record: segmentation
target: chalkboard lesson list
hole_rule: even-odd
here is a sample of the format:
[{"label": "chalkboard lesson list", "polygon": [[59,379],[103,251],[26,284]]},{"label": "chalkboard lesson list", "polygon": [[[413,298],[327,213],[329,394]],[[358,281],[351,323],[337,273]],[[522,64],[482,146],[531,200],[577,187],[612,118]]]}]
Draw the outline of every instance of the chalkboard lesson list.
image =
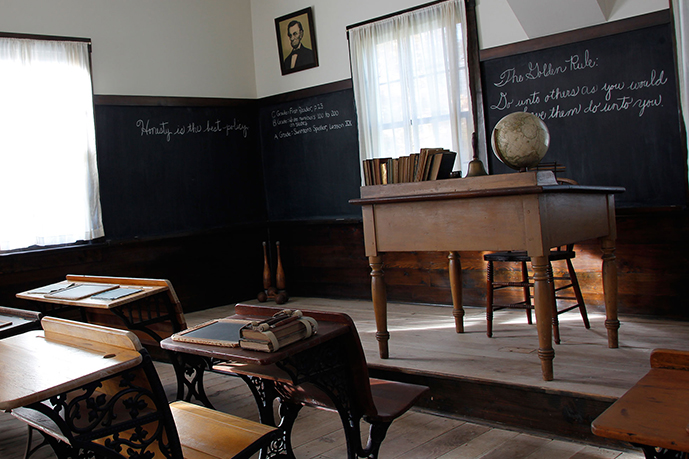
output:
[{"label": "chalkboard lesson list", "polygon": [[[551,134],[551,145],[544,162],[557,162],[567,167],[564,176],[577,180],[584,185],[604,185],[623,186],[628,190],[616,199],[621,203],[629,205],[682,205],[685,199],[684,155],[680,138],[675,71],[670,26],[661,25],[546,49],[484,61],[483,70],[488,137],[496,123],[507,114],[518,111],[529,111],[544,120]],[[491,173],[514,172],[490,157]]]},{"label": "chalkboard lesson list", "polygon": [[357,124],[352,90],[348,89],[260,108],[261,146],[265,181],[268,215],[271,220],[285,220],[327,218],[341,219],[360,217],[360,209],[348,204],[349,200],[358,197],[360,181]]},{"label": "chalkboard lesson list", "polygon": [[314,102],[306,105],[289,106],[275,109],[271,111],[272,124],[275,129],[273,133],[274,140],[290,138],[310,134],[324,133],[337,130],[355,127],[352,119],[342,119],[340,110],[336,108],[327,108],[323,102]]}]

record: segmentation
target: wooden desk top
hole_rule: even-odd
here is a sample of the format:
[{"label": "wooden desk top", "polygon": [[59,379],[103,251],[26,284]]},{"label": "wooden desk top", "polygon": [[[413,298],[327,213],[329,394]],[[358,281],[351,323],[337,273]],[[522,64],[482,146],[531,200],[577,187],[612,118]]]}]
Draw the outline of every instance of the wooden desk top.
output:
[{"label": "wooden desk top", "polygon": [[384,185],[366,186],[360,188],[361,198],[349,200],[349,203],[359,205],[388,204],[421,201],[431,201],[478,198],[545,193],[572,193],[613,194],[621,193],[625,191],[624,187],[598,186],[589,186],[565,184],[560,184],[551,171],[490,175],[475,177]]},{"label": "wooden desk top", "polygon": [[65,280],[55,285],[68,285],[73,283],[80,284],[115,284],[123,288],[132,288],[141,289],[141,292],[134,293],[115,300],[109,300],[89,298],[85,298],[76,300],[48,297],[42,293],[33,293],[34,289],[16,294],[18,298],[48,303],[102,309],[112,309],[137,300],[163,292],[170,290],[168,281],[155,279],[121,278],[113,277],[98,277],[90,276],[68,275]]},{"label": "wooden desk top", "polygon": [[74,338],[68,343],[45,337],[45,331],[31,331],[23,334],[0,340],[0,410],[8,410],[37,402],[138,365],[142,359],[141,354],[133,350],[117,348],[113,350],[113,346]]},{"label": "wooden desk top", "polygon": [[689,371],[663,368],[652,368],[643,378],[596,419],[592,422],[592,431],[595,435],[633,443],[679,451],[689,452],[689,434],[688,430],[689,418]]},{"label": "wooden desk top", "polygon": [[[247,350],[237,347],[228,347],[208,345],[175,341],[168,337],[161,342],[161,348],[175,352],[191,354],[222,360],[248,364],[265,365],[273,364],[291,356],[348,332],[348,326],[344,323],[325,321],[317,317],[318,325],[318,331],[316,335],[289,345],[273,353]],[[267,315],[247,314],[234,314],[229,318],[249,321],[265,319]],[[259,311],[266,308],[257,307],[255,308],[247,308],[247,311]],[[309,311],[302,311],[307,316],[312,316]]]}]

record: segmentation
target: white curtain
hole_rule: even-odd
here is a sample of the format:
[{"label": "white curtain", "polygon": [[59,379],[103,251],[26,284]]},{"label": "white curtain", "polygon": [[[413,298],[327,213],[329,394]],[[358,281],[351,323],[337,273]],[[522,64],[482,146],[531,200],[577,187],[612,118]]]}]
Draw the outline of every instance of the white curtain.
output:
[{"label": "white curtain", "polygon": [[[677,62],[679,77],[679,83],[680,101],[683,114],[686,133],[687,121],[689,114],[689,72],[685,66],[689,65],[689,6],[686,0],[672,0],[673,13],[675,24],[675,32],[677,44]],[[689,136],[687,136],[688,140],[688,150],[689,148]]]},{"label": "white curtain", "polygon": [[349,40],[354,91],[357,111],[361,160],[373,158],[396,157],[408,155],[422,148],[446,148],[458,153],[455,169],[466,171],[468,162],[473,158],[470,135],[474,132],[466,57],[466,27],[464,1],[452,0],[349,29]]},{"label": "white curtain", "polygon": [[80,42],[0,38],[0,215],[0,250],[69,243],[81,240],[90,240],[104,235],[101,213],[96,160],[94,115],[88,44]]}]

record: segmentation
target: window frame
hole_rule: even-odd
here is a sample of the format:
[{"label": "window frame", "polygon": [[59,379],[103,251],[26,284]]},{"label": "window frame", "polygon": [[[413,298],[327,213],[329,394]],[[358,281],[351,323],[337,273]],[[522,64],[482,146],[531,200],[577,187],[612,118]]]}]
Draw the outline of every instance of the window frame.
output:
[{"label": "window frame", "polygon": [[[95,114],[95,100],[96,96],[93,90],[93,71],[92,48],[92,41],[90,38],[80,37],[33,34],[6,32],[0,31],[0,38],[26,39],[30,40],[75,42],[87,44],[88,54],[89,78],[90,76],[92,91],[92,102],[94,114]],[[43,246],[37,245],[33,245],[26,247],[4,250],[0,249],[0,257],[55,250],[60,250],[90,246],[104,245],[106,240],[106,236],[101,236],[90,240],[78,240],[70,243],[54,244]]]}]

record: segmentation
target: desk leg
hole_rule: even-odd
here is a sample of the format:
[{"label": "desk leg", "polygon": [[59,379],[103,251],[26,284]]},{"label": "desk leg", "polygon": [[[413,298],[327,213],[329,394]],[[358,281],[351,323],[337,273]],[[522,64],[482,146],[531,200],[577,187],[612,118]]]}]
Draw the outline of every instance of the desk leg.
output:
[{"label": "desk leg", "polygon": [[291,437],[294,424],[302,405],[292,403],[284,400],[280,401],[279,409],[280,423],[276,425],[273,406],[275,401],[281,397],[276,388],[276,382],[254,376],[238,374],[247,385],[251,391],[257,403],[260,423],[279,428],[282,433],[282,438],[277,441],[271,442],[271,444],[260,452],[259,459],[271,458],[272,459],[279,458],[296,459],[292,448]]},{"label": "desk leg", "polygon": [[205,392],[204,381],[204,373],[212,369],[213,364],[210,358],[193,355],[174,352],[167,352],[172,360],[177,382],[177,394],[176,399],[191,402],[195,400],[201,402],[205,407],[214,409],[214,407],[208,398]]},{"label": "desk leg", "polygon": [[534,279],[535,300],[534,305],[535,309],[539,342],[539,348],[538,353],[541,363],[543,379],[547,381],[553,380],[553,367],[554,351],[552,345],[552,302],[553,300],[551,286],[548,281],[548,257],[531,257]]},{"label": "desk leg", "polygon": [[371,267],[371,276],[372,298],[377,329],[376,338],[378,342],[380,358],[385,359],[389,358],[389,354],[388,343],[390,335],[387,329],[387,303],[386,290],[382,268],[383,264],[382,257],[378,256],[373,256],[369,258],[369,263]]},{"label": "desk leg", "polygon": [[451,251],[448,256],[449,260],[448,267],[451,290],[453,305],[453,316],[454,316],[456,332],[460,334],[464,332],[463,318],[465,314],[463,307],[463,299],[461,262],[459,252]]},{"label": "desk leg", "polygon": [[603,284],[606,314],[605,324],[608,336],[608,344],[609,348],[618,348],[618,332],[620,325],[618,318],[618,309],[617,296],[618,292],[617,269],[615,250],[615,241],[608,238],[601,238],[602,254],[602,268]]}]

